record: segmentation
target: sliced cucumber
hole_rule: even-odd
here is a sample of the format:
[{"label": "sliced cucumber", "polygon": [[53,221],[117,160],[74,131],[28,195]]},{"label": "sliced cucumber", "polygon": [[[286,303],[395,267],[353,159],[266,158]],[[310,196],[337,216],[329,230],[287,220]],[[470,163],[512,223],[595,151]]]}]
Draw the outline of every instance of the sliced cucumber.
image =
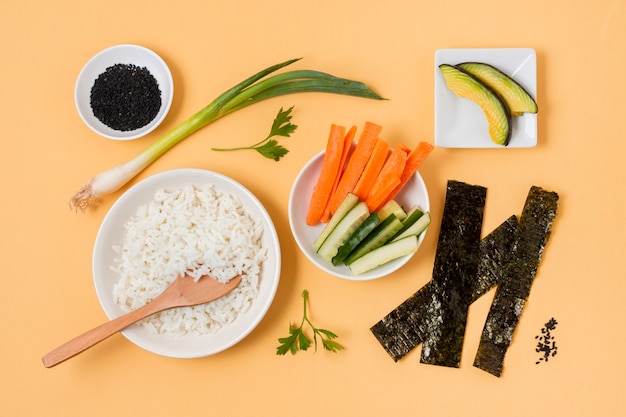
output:
[{"label": "sliced cucumber", "polygon": [[425,212],[415,223],[406,229],[397,236],[392,239],[392,242],[402,239],[411,235],[419,236],[429,225],[431,220],[429,212]]},{"label": "sliced cucumber", "polygon": [[406,218],[407,214],[403,208],[402,208],[398,202],[392,199],[386,203],[378,210],[381,221],[387,218],[390,214],[395,214],[398,219],[402,221]]},{"label": "sliced cucumber", "polygon": [[314,247],[316,251],[318,251],[326,239],[341,220],[359,201],[359,197],[352,193],[348,193],[339,207],[335,213],[331,218],[318,237],[314,243]]},{"label": "sliced cucumber", "polygon": [[418,219],[422,217],[424,213],[418,206],[413,206],[408,212],[406,218],[402,222],[403,224],[401,230],[397,231],[395,235],[388,240],[390,241],[395,240],[398,236],[411,227]]},{"label": "sliced cucumber", "polygon": [[360,275],[377,267],[399,258],[417,251],[418,247],[418,243],[417,236],[413,235],[384,245],[372,251],[361,257],[349,265],[351,272],[356,275]]},{"label": "sliced cucumber", "polygon": [[382,246],[402,228],[402,223],[393,213],[380,223],[344,260],[345,265],[349,265],[365,254],[373,250]]},{"label": "sliced cucumber", "polygon": [[337,254],[339,249],[348,239],[360,225],[370,214],[366,202],[359,202],[343,217],[325,240],[317,252],[321,257],[330,262]]},{"label": "sliced cucumber", "polygon": [[375,212],[370,214],[368,218],[358,227],[341,247],[339,247],[337,254],[333,257],[332,262],[334,265],[338,265],[344,261],[344,260],[356,247],[380,222],[380,218],[379,213]]}]

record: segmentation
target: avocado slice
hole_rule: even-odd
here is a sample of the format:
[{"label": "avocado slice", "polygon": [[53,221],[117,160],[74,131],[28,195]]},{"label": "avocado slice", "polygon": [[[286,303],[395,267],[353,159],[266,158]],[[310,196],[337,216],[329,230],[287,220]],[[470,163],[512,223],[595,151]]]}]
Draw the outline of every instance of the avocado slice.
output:
[{"label": "avocado slice", "polygon": [[529,93],[515,80],[497,68],[489,64],[477,62],[466,62],[455,66],[471,74],[498,93],[508,106],[510,111],[513,116],[518,116],[524,113],[537,113],[538,109],[537,103]]},{"label": "avocado slice", "polygon": [[447,64],[441,64],[439,67],[442,74],[447,85],[457,96],[470,99],[479,105],[483,111],[489,124],[489,133],[491,138],[494,143],[505,146],[509,143],[512,131],[511,118],[511,114],[505,102],[490,88],[472,75],[457,67]]}]

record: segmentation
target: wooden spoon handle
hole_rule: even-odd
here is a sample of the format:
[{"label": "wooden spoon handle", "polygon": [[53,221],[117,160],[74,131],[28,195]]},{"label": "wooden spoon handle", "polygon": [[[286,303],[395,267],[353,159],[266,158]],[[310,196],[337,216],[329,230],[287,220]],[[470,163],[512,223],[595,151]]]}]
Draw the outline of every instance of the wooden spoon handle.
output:
[{"label": "wooden spoon handle", "polygon": [[158,312],[171,307],[154,301],[139,308],[105,323],[82,334],[67,342],[48,353],[42,359],[44,366],[48,368],[52,367],[69,359],[93,346],[101,341],[122,330],[132,324],[140,320]]}]

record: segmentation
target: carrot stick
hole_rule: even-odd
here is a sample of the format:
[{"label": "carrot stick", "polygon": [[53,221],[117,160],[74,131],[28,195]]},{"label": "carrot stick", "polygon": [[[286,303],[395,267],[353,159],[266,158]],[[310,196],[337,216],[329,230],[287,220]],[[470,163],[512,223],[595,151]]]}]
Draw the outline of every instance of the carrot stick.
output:
[{"label": "carrot stick", "polygon": [[390,146],[387,142],[379,138],[365,167],[359,179],[352,192],[359,197],[360,200],[365,200],[372,186],[386,161],[389,154]]},{"label": "carrot stick", "polygon": [[388,199],[387,197],[390,192],[400,183],[400,177],[396,175],[390,175],[386,177],[385,181],[380,183],[380,185],[377,189],[375,194],[370,194],[367,198],[366,203],[371,213],[381,208]]},{"label": "carrot stick", "polygon": [[366,122],[362,133],[353,152],[348,161],[337,188],[331,197],[330,211],[333,215],[347,194],[353,190],[372,152],[382,128],[383,127],[371,122]]},{"label": "carrot stick", "polygon": [[[395,147],[391,152],[375,181],[370,190],[365,200],[371,212],[377,209],[382,203],[387,201],[388,195],[401,183],[401,176],[405,168],[408,156],[402,148]],[[394,184],[392,188],[390,184]]]},{"label": "carrot stick", "polygon": [[396,145],[396,147],[402,149],[408,156],[412,150],[412,149],[405,145],[401,143],[400,143]]},{"label": "carrot stick", "polygon": [[321,171],[316,184],[313,189],[306,217],[306,223],[309,225],[316,225],[320,220],[330,195],[335,179],[339,172],[341,159],[343,151],[343,147],[345,132],[345,127],[332,124],[322,164]]},{"label": "carrot stick", "polygon": [[[335,179],[330,195],[332,196],[337,188],[342,172],[352,148],[353,141],[357,130],[356,126],[352,126],[346,135],[344,139],[343,148],[339,171],[335,178]],[[328,223],[331,215],[330,208],[330,197],[320,220],[325,223]]]},{"label": "carrot stick", "polygon": [[388,201],[394,198],[417,171],[427,156],[431,153],[434,148],[434,146],[426,142],[421,141],[411,152],[408,156],[405,168],[400,178],[401,180],[400,184],[392,191],[388,197]]}]

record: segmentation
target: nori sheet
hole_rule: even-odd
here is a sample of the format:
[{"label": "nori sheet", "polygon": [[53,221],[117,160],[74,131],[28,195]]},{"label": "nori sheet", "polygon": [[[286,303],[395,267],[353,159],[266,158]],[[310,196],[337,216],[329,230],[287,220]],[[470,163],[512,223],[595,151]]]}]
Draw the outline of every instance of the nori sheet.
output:
[{"label": "nori sheet", "polygon": [[486,198],[486,188],[457,181],[448,181],[444,207],[432,276],[430,297],[426,305],[425,331],[421,355],[421,363],[459,368],[469,307],[471,303],[473,284],[477,275],[480,256],[479,247],[481,238],[484,209]]},{"label": "nori sheet", "polygon": [[515,233],[512,249],[503,266],[504,270],[502,279],[497,288],[482,334],[481,339],[474,362],[474,366],[498,377],[501,376],[505,354],[509,346],[527,300],[542,257],[543,252],[551,233],[551,227],[557,213],[559,195],[557,193],[544,190],[540,187],[532,186],[529,192]]},{"label": "nori sheet", "polygon": [[[401,359],[423,341],[427,302],[431,297],[431,282],[428,283],[375,324],[370,330],[392,359],[396,362]],[[517,217],[513,215],[481,240],[480,245],[481,258],[478,267],[477,277],[474,281],[472,296],[472,303],[493,288],[501,280],[503,260],[510,250],[515,229],[517,225]]]}]

